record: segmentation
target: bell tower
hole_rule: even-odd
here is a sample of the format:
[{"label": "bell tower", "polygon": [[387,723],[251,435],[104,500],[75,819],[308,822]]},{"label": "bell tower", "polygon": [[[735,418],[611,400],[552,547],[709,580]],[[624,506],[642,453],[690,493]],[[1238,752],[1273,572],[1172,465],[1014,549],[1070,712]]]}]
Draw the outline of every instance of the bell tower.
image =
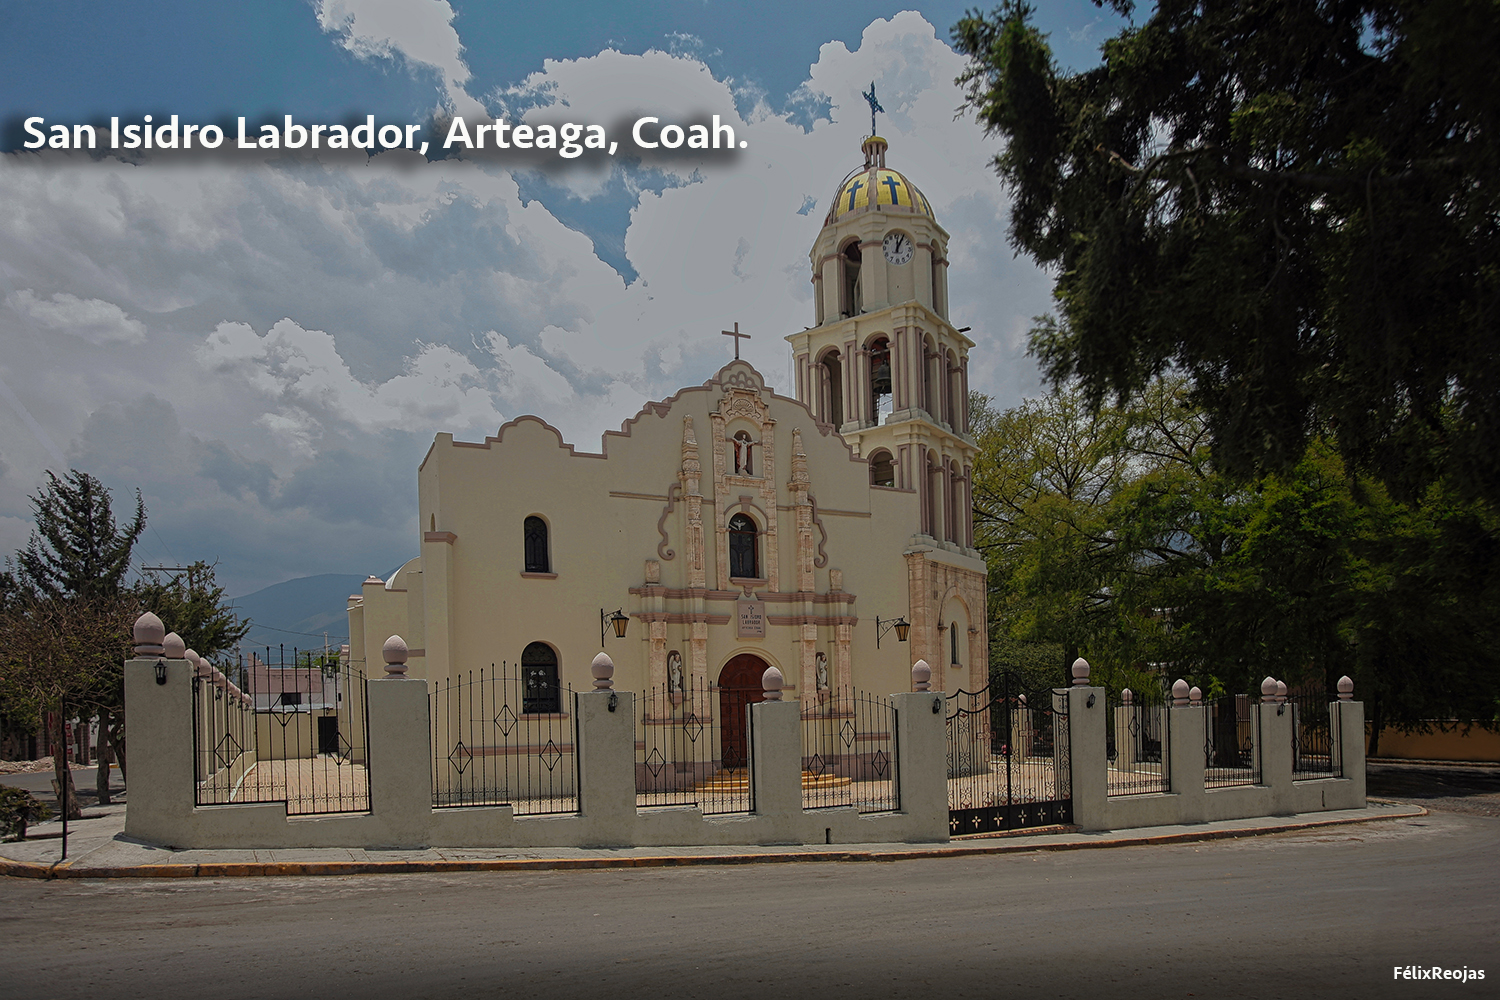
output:
[{"label": "bell tower", "polygon": [[[886,165],[888,142],[877,134],[862,141],[863,163],[841,181],[810,254],[814,299],[814,325],[787,337],[793,351],[797,398],[806,403],[819,420],[834,427],[857,454],[869,460],[871,485],[917,493],[917,519],[907,553],[915,657],[926,658],[934,669],[934,687],[982,685],[988,673],[984,561],[974,548],[971,482],[976,446],[969,430],[967,366],[973,342],[948,321],[947,233],[937,222],[928,199],[904,174]],[[939,664],[969,668],[956,678]],[[950,629],[965,629],[962,641]]]}]

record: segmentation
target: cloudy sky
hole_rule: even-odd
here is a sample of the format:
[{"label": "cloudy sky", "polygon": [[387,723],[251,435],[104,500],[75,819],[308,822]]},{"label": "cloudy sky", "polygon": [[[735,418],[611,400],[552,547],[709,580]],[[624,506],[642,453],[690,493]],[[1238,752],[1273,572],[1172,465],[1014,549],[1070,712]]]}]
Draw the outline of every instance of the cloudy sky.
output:
[{"label": "cloudy sky", "polygon": [[[856,164],[870,118],[859,93],[875,80],[892,163],[920,184],[950,236],[952,319],[973,329],[972,385],[1008,405],[1037,389],[1036,367],[1023,353],[1029,318],[1048,309],[1050,281],[1006,245],[1006,200],[987,164],[997,145],[957,111],[963,62],[947,44],[963,3],[922,3],[916,11],[875,3],[673,2],[505,5],[436,0],[268,0],[254,5],[178,0],[0,5],[0,553],[23,546],[44,470],[83,469],[103,478],[122,502],[139,486],[151,516],[138,553],[146,563],[215,560],[232,595],[310,574],[385,572],[417,552],[415,469],[437,431],[476,441],[519,413],[538,413],[587,450],[645,402],[710,377],[732,353],[719,331],[736,322],[753,337],[743,352],[777,387],[790,387],[787,335],[813,321],[807,256],[836,183]],[[143,115],[203,123],[280,119],[421,124],[429,141],[434,117],[604,124],[619,141],[642,114],[685,123],[718,114],[748,146],[741,152],[653,154],[631,147],[572,160],[386,151],[373,156],[25,151],[23,120],[139,122]],[[1086,0],[1044,0],[1039,19],[1065,65],[1087,66],[1119,22]]]}]

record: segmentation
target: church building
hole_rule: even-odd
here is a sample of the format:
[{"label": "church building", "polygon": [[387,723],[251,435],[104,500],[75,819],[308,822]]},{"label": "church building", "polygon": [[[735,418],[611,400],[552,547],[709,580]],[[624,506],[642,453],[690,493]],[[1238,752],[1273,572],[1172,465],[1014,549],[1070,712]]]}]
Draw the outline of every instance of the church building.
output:
[{"label": "church building", "polygon": [[967,354],[973,343],[948,320],[946,234],[919,188],[886,163],[887,141],[875,135],[862,143],[863,163],[839,184],[810,256],[815,325],[788,337],[795,364],[794,396],[781,395],[739,354],[708,381],[646,406],[592,451],[579,450],[537,416],[515,418],[481,442],[439,434],[419,469],[420,553],[386,581],[371,577],[349,603],[351,655],[375,676],[384,639],[398,633],[409,643],[409,675],[439,681],[507,662],[525,677],[527,713],[566,713],[565,690],[591,687],[590,662],[603,646],[614,662],[616,688],[756,693],[767,666],[781,670],[787,695],[809,715],[836,710],[829,691],[908,691],[913,661],[928,660],[934,689],[981,689],[987,681],[986,566],[973,544],[970,479],[976,449],[968,427]]}]

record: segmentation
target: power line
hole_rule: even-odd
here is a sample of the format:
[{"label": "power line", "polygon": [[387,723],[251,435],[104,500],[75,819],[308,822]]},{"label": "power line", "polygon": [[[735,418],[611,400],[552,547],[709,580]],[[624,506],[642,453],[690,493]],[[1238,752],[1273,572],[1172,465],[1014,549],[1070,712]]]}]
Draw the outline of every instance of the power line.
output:
[{"label": "power line", "polygon": [[336,636],[332,633],[309,633],[292,630],[283,629],[257,623],[252,619],[251,622],[252,628],[259,629],[265,629],[288,634],[308,636],[321,639],[326,635],[330,638],[348,639],[349,635],[340,635]]}]

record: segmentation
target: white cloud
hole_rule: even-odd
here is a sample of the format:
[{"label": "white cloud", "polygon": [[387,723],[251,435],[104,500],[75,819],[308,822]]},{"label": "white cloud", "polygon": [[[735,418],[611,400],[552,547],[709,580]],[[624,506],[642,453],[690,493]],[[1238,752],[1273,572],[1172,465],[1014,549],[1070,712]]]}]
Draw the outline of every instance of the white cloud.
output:
[{"label": "white cloud", "polygon": [[447,0],[425,0],[421,2],[394,2],[390,0],[316,0],[315,10],[321,30],[338,36],[343,47],[359,58],[367,60],[392,59],[399,55],[409,63],[431,67],[441,75],[447,107],[460,113],[483,116],[485,110],[463,89],[471,74],[462,57],[463,48],[452,24],[455,14]]},{"label": "white cloud", "polygon": [[[94,161],[60,152],[0,156],[0,266],[7,309],[0,309],[0,376],[44,433],[121,490],[150,483],[153,526],[182,559],[227,532],[236,563],[222,567],[234,590],[310,572],[383,570],[410,552],[415,469],[435,431],[477,440],[517,414],[534,411],[587,450],[648,400],[705,380],[733,354],[721,331],[736,322],[753,337],[742,349],[776,387],[791,390],[786,336],[812,322],[807,255],[837,181],[855,164],[868,121],[858,93],[874,79],[887,109],[891,162],[923,188],[950,234],[952,318],[978,341],[971,366],[975,387],[1008,404],[1036,385],[1035,366],[1021,356],[1027,318],[1048,308],[1048,281],[1005,246],[1003,193],[986,165],[996,149],[972,122],[952,120],[961,61],[918,16],[908,13],[870,24],[856,49],[824,45],[803,92],[811,104],[829,100],[837,117],[805,128],[761,104],[741,116],[730,88],[695,59],[658,52],[551,61],[514,91],[548,94],[558,104],[526,115],[612,123],[646,111],[667,120],[719,113],[751,147],[739,155],[663,158],[646,166],[671,179],[659,192],[617,161],[634,193],[623,248],[639,277],[627,283],[537,197],[527,201],[503,162],[451,160],[429,163],[392,151],[356,165],[312,161],[247,164]],[[452,88],[468,80],[446,2],[399,14],[348,0],[319,6],[320,22],[365,59],[387,51],[439,69]],[[15,408],[0,407],[0,552],[25,544],[26,499],[53,458]],[[550,176],[583,195],[605,191],[604,181],[570,169]],[[92,340],[52,335],[65,321],[94,331]],[[362,559],[339,567],[339,551],[314,552],[325,538]],[[379,524],[356,539],[347,524]]]},{"label": "white cloud", "polygon": [[66,292],[58,292],[46,299],[38,298],[31,289],[20,289],[4,299],[7,306],[45,327],[79,337],[93,344],[101,346],[114,343],[139,344],[146,340],[146,328],[144,324],[127,316],[118,305],[98,299],[83,299]]}]

